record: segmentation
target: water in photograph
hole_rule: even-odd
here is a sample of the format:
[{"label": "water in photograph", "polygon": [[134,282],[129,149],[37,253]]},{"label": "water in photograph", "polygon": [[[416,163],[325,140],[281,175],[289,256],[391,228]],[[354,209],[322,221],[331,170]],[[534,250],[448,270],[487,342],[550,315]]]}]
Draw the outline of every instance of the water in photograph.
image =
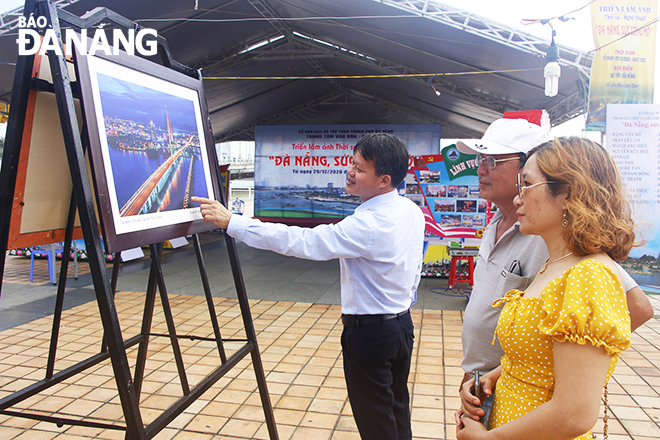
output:
[{"label": "water in photograph", "polygon": [[[118,204],[120,209],[133,195],[151,174],[167,159],[163,156],[150,157],[144,152],[109,148],[109,153],[112,166]],[[202,165],[199,155],[193,155],[193,157],[183,157],[179,162],[177,168],[169,178],[169,184],[162,192],[159,202],[154,204],[150,212],[155,212],[159,210],[172,210],[183,209],[183,202],[190,169],[190,161],[195,160],[191,185],[191,195],[207,197],[206,183]]]}]

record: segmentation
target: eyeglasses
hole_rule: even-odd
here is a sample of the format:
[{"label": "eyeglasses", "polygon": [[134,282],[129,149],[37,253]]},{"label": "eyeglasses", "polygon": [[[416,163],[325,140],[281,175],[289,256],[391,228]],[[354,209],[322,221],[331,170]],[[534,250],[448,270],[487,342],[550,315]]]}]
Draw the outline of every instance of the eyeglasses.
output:
[{"label": "eyeglasses", "polygon": [[521,176],[520,174],[517,175],[518,185],[518,194],[520,199],[522,200],[524,196],[525,191],[532,188],[542,184],[556,183],[556,181],[548,181],[538,182],[534,184],[528,186],[524,186],[522,185]]},{"label": "eyeglasses", "polygon": [[485,163],[488,169],[491,170],[495,168],[498,162],[501,162],[513,160],[519,160],[520,156],[513,157],[509,158],[500,159],[496,159],[492,156],[484,156],[480,154],[476,155],[475,163],[477,167],[484,163]]}]

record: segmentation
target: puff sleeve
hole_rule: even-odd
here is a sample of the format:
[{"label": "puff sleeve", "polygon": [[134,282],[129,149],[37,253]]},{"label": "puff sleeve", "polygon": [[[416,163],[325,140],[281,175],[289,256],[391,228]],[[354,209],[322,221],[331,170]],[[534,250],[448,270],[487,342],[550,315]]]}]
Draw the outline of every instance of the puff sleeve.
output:
[{"label": "puff sleeve", "polygon": [[539,328],[540,332],[559,342],[572,342],[583,344],[588,342],[597,347],[604,347],[608,355],[614,355],[628,348],[631,342],[631,333],[630,320],[624,290],[617,276],[606,264],[593,260],[585,260],[574,266],[548,285],[543,293],[541,306],[542,312]]}]

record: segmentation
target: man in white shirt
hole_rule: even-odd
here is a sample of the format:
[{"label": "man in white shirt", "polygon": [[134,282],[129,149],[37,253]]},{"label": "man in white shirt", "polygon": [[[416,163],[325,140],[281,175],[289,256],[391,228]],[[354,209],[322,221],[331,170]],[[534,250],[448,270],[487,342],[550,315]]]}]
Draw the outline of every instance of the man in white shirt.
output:
[{"label": "man in white shirt", "polygon": [[414,302],[420,278],[423,255],[424,219],[421,210],[411,201],[398,195],[396,188],[404,179],[408,170],[409,155],[403,140],[388,134],[369,134],[360,139],[355,147],[352,162],[347,172],[346,192],[360,197],[362,203],[352,215],[335,224],[306,228],[270,223],[234,215],[217,201],[194,197],[193,202],[199,202],[204,221],[211,221],[248,245],[290,256],[315,260],[327,260],[336,258],[340,259],[342,318],[344,329],[341,338],[345,377],[349,399],[360,435],[365,440],[396,440],[411,439],[409,394],[407,385],[414,337],[409,309]]}]

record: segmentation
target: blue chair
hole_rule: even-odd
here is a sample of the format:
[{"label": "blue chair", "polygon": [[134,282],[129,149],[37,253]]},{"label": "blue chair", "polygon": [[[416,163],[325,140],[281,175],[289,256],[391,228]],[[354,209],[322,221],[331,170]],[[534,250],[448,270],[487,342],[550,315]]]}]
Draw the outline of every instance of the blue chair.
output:
[{"label": "blue chair", "polygon": [[48,270],[50,282],[53,284],[56,284],[54,267],[56,259],[56,252],[62,252],[63,248],[58,249],[51,245],[44,245],[42,246],[37,246],[31,250],[30,282],[33,282],[34,262],[35,254],[41,256],[46,255],[48,262]]}]

